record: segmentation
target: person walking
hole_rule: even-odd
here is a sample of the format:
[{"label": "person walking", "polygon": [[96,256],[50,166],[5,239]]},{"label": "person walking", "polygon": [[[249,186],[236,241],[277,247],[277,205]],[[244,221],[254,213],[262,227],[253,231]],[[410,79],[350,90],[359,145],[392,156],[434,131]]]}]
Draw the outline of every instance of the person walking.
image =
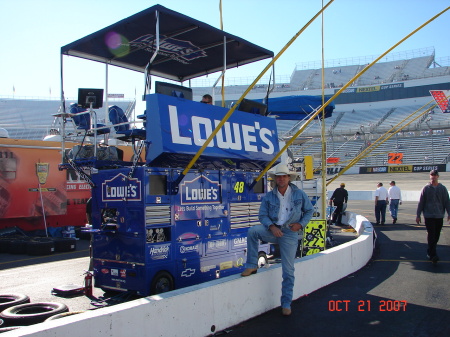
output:
[{"label": "person walking", "polygon": [[445,186],[438,182],[439,174],[437,170],[430,170],[430,182],[422,189],[417,209],[416,223],[421,224],[421,215],[423,212],[425,226],[427,230],[427,241],[428,245],[427,254],[428,259],[435,263],[439,262],[439,258],[436,250],[443,224],[443,220],[446,211],[448,216],[447,221],[450,221],[450,200],[447,188]]},{"label": "person walking", "polygon": [[387,209],[388,199],[388,192],[384,186],[383,188],[383,183],[380,182],[377,184],[377,188],[375,192],[375,211],[376,225],[384,225],[385,221],[386,207]]},{"label": "person walking", "polygon": [[293,290],[295,278],[294,271],[294,262],[298,246],[299,235],[299,231],[306,227],[313,214],[313,207],[307,194],[289,181],[298,174],[289,170],[286,164],[278,164],[273,173],[276,185],[274,189],[266,194],[262,199],[259,211],[259,220],[261,224],[251,227],[248,232],[247,241],[247,260],[245,265],[246,269],[240,275],[244,277],[257,273],[257,267],[259,241],[275,243],[279,244],[281,257],[282,273],[282,290],[281,301],[282,315],[287,316],[291,315],[291,304],[293,296]]},{"label": "person walking", "polygon": [[348,193],[346,189],[345,188],[345,184],[341,183],[339,188],[335,189],[335,190],[332,195],[329,202],[330,206],[332,205],[332,202],[336,208],[333,214],[332,219],[332,223],[333,223],[338,226],[342,226],[342,214],[344,210],[344,205],[346,205],[348,201]]},{"label": "person walking", "polygon": [[401,195],[401,191],[399,187],[397,186],[396,185],[395,181],[391,181],[390,184],[390,188],[388,189],[389,203],[389,208],[390,214],[393,220],[392,220],[394,225],[397,221],[398,211],[399,205],[403,204],[402,203]]}]

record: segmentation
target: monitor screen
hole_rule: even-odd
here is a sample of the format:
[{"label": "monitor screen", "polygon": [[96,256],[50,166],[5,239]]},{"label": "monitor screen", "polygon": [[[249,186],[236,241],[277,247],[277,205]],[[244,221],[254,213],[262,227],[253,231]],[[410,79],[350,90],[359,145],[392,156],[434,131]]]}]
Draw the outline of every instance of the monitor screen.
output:
[{"label": "monitor screen", "polygon": [[87,109],[91,107],[91,102],[92,104],[92,108],[95,109],[101,108],[103,105],[103,89],[95,89],[83,88],[79,88],[78,91],[78,100],[77,105]]},{"label": "monitor screen", "polygon": [[262,103],[247,99],[243,99],[238,108],[238,110],[255,114],[259,114],[265,116],[266,116],[267,112],[267,105]]},{"label": "monitor screen", "polygon": [[156,81],[155,84],[155,93],[162,94],[170,96],[192,100],[193,98],[192,89],[190,88],[179,85],[163,82]]}]

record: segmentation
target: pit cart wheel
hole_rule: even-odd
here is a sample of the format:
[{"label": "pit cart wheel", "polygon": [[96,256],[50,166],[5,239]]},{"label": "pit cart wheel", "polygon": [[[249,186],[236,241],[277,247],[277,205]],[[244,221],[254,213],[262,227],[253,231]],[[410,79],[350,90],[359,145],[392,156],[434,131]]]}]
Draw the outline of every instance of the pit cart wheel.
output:
[{"label": "pit cart wheel", "polygon": [[261,268],[268,264],[268,261],[267,256],[264,252],[260,252],[258,255],[258,260],[257,262],[258,268]]},{"label": "pit cart wheel", "polygon": [[20,294],[0,294],[0,312],[10,307],[21,304],[28,303],[30,302],[30,298],[26,295]]},{"label": "pit cart wheel", "polygon": [[161,271],[154,277],[151,284],[150,293],[152,295],[158,294],[174,290],[174,282],[173,278],[169,273],[165,271]]},{"label": "pit cart wheel", "polygon": [[31,325],[37,323],[43,322],[49,317],[60,313],[67,312],[68,308],[65,304],[54,302],[42,302],[38,303],[30,303],[13,306],[4,310],[0,313],[0,317],[10,326],[15,325],[13,326]]}]

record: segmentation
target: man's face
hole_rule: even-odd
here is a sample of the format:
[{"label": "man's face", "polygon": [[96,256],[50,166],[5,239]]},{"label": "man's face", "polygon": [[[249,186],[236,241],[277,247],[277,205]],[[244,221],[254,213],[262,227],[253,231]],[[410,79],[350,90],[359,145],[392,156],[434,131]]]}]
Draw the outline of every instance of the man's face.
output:
[{"label": "man's face", "polygon": [[439,175],[434,174],[430,174],[430,181],[433,182],[438,181]]},{"label": "man's face", "polygon": [[290,176],[288,175],[279,175],[275,176],[276,183],[280,188],[284,188],[285,187],[289,184],[290,178]]}]

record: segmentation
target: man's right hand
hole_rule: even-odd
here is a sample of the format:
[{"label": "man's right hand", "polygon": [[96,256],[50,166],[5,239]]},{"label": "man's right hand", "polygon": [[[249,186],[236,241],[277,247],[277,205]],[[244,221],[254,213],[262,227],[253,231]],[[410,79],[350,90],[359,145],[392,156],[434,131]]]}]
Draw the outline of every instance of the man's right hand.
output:
[{"label": "man's right hand", "polygon": [[269,228],[272,233],[275,237],[282,237],[283,235],[283,231],[282,233],[281,229],[276,226],[272,224],[272,225],[269,226]]},{"label": "man's right hand", "polygon": [[416,223],[419,224],[421,223],[421,218],[420,217],[416,217]]}]

